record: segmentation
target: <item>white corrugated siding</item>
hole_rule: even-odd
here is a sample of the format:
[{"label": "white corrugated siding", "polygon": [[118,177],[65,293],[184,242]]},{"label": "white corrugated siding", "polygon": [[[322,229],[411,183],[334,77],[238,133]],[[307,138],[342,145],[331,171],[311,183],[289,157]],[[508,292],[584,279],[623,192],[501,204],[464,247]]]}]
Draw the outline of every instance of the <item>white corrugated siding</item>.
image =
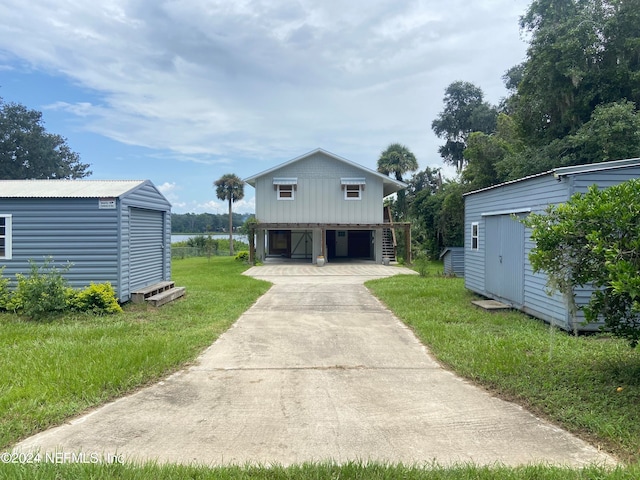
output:
[{"label": "white corrugated siding", "polygon": [[[256,191],[256,217],[260,222],[269,223],[277,222],[284,223],[382,223],[383,219],[382,199],[383,195],[383,179],[373,175],[363,177],[363,170],[351,165],[341,162],[321,153],[317,153],[309,157],[283,167],[257,179],[255,187]],[[298,178],[295,201],[278,200],[273,186],[274,178]],[[366,183],[361,200],[346,200],[340,178],[364,178]]]}]

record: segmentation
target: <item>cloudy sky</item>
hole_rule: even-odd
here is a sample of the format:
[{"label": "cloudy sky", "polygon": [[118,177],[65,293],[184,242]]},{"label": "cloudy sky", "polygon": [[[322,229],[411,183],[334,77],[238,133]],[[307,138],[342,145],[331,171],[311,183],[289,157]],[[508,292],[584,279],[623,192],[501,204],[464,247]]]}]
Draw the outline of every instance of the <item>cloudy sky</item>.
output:
[{"label": "cloudy sky", "polygon": [[[443,166],[436,149],[443,142],[432,133],[430,124],[442,109],[444,90],[452,81],[467,80],[482,88],[488,101],[495,104],[506,94],[501,77],[508,68],[524,60],[526,46],[517,24],[530,0],[147,0],[4,0],[0,5],[0,97],[43,112],[46,130],[66,137],[71,148],[91,165],[92,179],[151,179],[173,204],[173,212],[222,213],[227,209],[216,197],[211,183],[227,172],[245,178],[320,147],[374,170],[381,151],[391,142],[405,143],[417,157],[421,168]],[[253,212],[254,191],[247,185],[244,198],[233,211]]]}]

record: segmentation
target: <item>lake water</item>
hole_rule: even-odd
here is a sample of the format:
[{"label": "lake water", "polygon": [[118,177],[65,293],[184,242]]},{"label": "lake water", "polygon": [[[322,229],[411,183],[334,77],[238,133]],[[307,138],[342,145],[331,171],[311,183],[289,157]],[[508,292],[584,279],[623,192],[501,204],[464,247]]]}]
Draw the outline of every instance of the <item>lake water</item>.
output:
[{"label": "lake water", "polygon": [[[199,235],[196,234],[190,234],[192,235],[184,234],[171,234],[171,243],[181,242],[186,241],[191,238]],[[242,242],[248,243],[248,239],[247,235],[237,234],[232,235],[234,239]],[[212,234],[211,233],[211,237],[215,239],[224,239],[228,240],[229,236],[228,234],[220,233]]]}]

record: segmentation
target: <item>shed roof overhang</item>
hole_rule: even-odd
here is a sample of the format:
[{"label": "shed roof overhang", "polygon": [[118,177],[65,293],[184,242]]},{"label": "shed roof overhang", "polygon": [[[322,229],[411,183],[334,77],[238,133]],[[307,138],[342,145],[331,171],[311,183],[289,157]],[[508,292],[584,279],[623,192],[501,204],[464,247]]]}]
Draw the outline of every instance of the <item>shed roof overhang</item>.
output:
[{"label": "shed roof overhang", "polygon": [[117,198],[150,182],[146,180],[78,180],[56,179],[47,179],[43,180],[0,180],[0,198],[92,198],[113,197]]},{"label": "shed roof overhang", "polygon": [[604,171],[623,168],[640,166],[640,158],[628,159],[573,166],[561,167],[509,181],[487,187],[469,192],[463,194],[463,197],[498,188],[508,185],[544,176],[551,176],[559,180],[566,176],[575,175],[599,171]]}]

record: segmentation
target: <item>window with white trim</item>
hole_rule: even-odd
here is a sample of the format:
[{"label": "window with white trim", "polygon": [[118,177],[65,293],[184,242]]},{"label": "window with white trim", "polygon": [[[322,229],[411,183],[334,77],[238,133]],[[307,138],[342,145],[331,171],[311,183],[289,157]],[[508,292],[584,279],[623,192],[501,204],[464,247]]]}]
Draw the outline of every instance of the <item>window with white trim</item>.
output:
[{"label": "window with white trim", "polygon": [[297,188],[297,178],[274,178],[273,181],[274,188],[276,192],[276,198],[279,200],[295,200],[295,192]]},{"label": "window with white trim", "polygon": [[365,178],[341,178],[341,185],[344,192],[344,200],[361,200],[365,185],[366,181]]},{"label": "window with white trim", "polygon": [[294,200],[294,185],[277,185],[277,196],[278,200]]},{"label": "window with white trim", "polygon": [[477,222],[472,222],[471,225],[471,249],[474,250],[478,250],[479,248],[479,223]]},{"label": "window with white trim", "polygon": [[12,216],[7,214],[0,214],[0,259],[12,259]]},{"label": "window with white trim", "polygon": [[346,185],[345,188],[345,199],[348,200],[360,200],[361,198],[361,185]]}]

